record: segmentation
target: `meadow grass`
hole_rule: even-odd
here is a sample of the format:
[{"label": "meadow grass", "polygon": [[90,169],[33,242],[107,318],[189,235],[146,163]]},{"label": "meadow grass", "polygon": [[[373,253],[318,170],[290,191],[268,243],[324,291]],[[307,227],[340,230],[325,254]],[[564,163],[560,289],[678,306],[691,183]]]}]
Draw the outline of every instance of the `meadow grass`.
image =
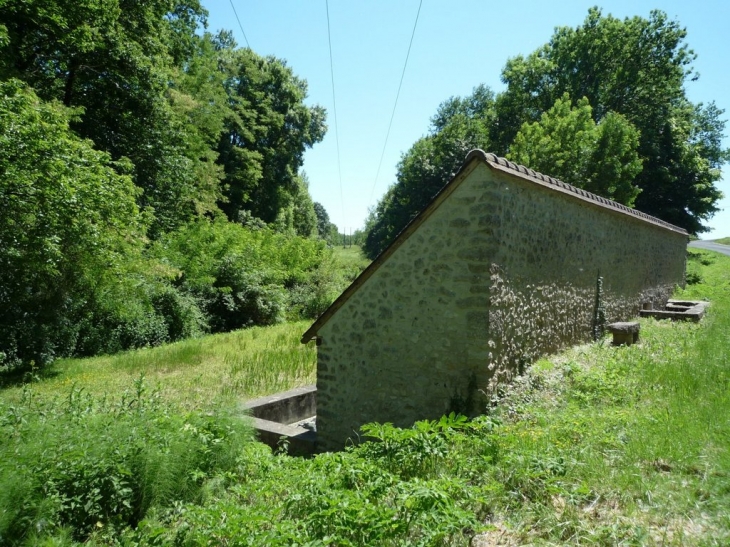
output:
[{"label": "meadow grass", "polygon": [[[128,351],[117,354],[79,359],[61,359],[29,376],[43,380],[32,384],[35,397],[53,397],[73,386],[93,395],[116,394],[128,389],[142,374],[149,385],[158,386],[160,396],[169,403],[191,410],[248,399],[314,383],[316,379],[316,351],[314,343],[300,344],[300,337],[312,322],[300,321],[265,327],[257,327],[186,340],[157,347]],[[338,267],[347,280],[352,281],[370,262],[358,246],[333,248]],[[0,391],[0,400],[13,401],[22,396],[23,383],[15,381]]]},{"label": "meadow grass", "polygon": [[676,292],[676,298],[708,299],[713,303],[706,318],[700,324],[641,319],[641,343],[630,347],[612,347],[607,339],[599,343],[571,348],[555,356],[540,360],[508,390],[493,413],[504,418],[502,442],[512,464],[504,465],[498,474],[523,502],[494,518],[502,534],[517,543],[624,545],[728,545],[730,536],[730,335],[730,258],[710,252],[692,250],[687,268],[703,280]]},{"label": "meadow grass", "polygon": [[724,237],[726,238],[722,238],[714,240],[713,241],[717,243],[728,245],[730,245],[730,237]]},{"label": "meadow grass", "polygon": [[[315,383],[316,351],[312,343],[305,345],[300,343],[301,334],[309,327],[309,322],[297,322],[267,327],[258,327],[182,341],[158,347],[135,350],[113,355],[81,359],[60,359],[39,373],[43,379],[32,386],[36,397],[52,397],[67,391],[72,385],[94,395],[117,394],[129,388],[136,379],[143,375],[147,383],[158,387],[160,395],[166,402],[191,410],[255,397],[309,384]],[[8,401],[17,400],[22,394],[23,386],[7,387],[0,394],[0,398]]]},{"label": "meadow grass", "polygon": [[[0,526],[11,517],[20,523],[25,510],[28,530],[38,530],[43,503],[18,511],[10,493],[24,491],[12,469],[14,454],[25,454],[18,465],[29,477],[45,473],[62,485],[90,466],[103,475],[121,468],[107,465],[117,452],[74,451],[58,453],[63,466],[54,465],[53,439],[70,437],[83,448],[87,431],[106,439],[103,416],[77,430],[75,413],[86,416],[79,386],[99,394],[122,388],[136,376],[137,394],[112,405],[127,422],[103,446],[113,447],[121,441],[123,461],[134,467],[155,462],[156,456],[141,459],[126,445],[142,447],[133,431],[140,427],[163,462],[169,437],[177,440],[180,457],[191,450],[200,455],[222,443],[221,464],[210,465],[205,457],[179,465],[190,481],[185,493],[153,489],[155,500],[140,520],[123,507],[118,512],[106,510],[147,481],[132,482],[122,490],[107,485],[101,500],[91,499],[92,514],[63,506],[55,512],[57,523],[35,536],[13,538],[11,545],[78,545],[213,545],[383,545],[469,545],[724,546],[730,543],[730,257],[691,249],[687,267],[693,283],[675,293],[678,298],[711,300],[712,305],[700,324],[641,319],[641,341],[631,347],[613,347],[608,338],[540,359],[510,384],[501,386],[486,414],[471,421],[455,415],[402,430],[383,423],[364,426],[361,438],[377,440],[311,459],[292,458],[259,444],[233,441],[246,435],[219,425],[208,411],[210,400],[281,389],[312,381],[314,348],[299,346],[298,339],[306,323],[251,330],[112,357],[59,363],[52,376],[23,387],[0,391],[0,424],[20,445],[3,445],[6,470],[0,485]],[[187,414],[152,410],[138,417],[141,375],[160,386],[159,400],[198,409]],[[70,436],[44,426],[55,414],[53,408],[62,410],[60,424],[70,429]],[[309,355],[304,374],[289,353]],[[76,494],[55,487],[63,501]],[[282,370],[274,365],[288,359],[295,363]],[[66,402],[48,397],[66,393]]]},{"label": "meadow grass", "polygon": [[357,245],[345,246],[338,245],[333,247],[335,257],[344,267],[351,266],[362,270],[369,265],[370,261],[364,254],[361,247]]}]

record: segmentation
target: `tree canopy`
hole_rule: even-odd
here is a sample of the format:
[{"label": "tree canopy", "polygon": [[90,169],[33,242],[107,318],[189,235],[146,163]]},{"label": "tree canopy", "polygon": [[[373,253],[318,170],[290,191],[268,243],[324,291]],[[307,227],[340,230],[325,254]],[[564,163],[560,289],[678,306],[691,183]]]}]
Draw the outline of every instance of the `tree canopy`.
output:
[{"label": "tree canopy", "polygon": [[543,113],[539,121],[531,123],[525,122],[515,138],[508,155],[509,160],[526,165],[538,171],[547,173],[568,183],[632,207],[640,190],[633,183],[637,174],[641,172],[642,164],[637,152],[640,133],[621,115],[610,111],[597,125],[592,116],[592,109],[586,98],[580,99],[574,108],[566,92],[547,112]]},{"label": "tree canopy", "polygon": [[445,183],[449,181],[461,165],[468,151],[474,148],[490,148],[489,125],[494,114],[494,95],[487,87],[479,86],[469,98],[451,98],[440,106],[431,123],[432,133],[418,140],[402,157],[397,168],[397,183],[390,187],[367,220],[364,250],[371,259],[377,256],[426,205]]},{"label": "tree canopy", "polygon": [[58,100],[68,107],[79,108],[70,128],[116,160],[125,157],[132,161],[134,183],[142,189],[137,202],[153,214],[150,235],[155,237],[197,217],[223,209],[232,220],[243,209],[271,224],[301,191],[297,181],[304,150],[324,138],[326,114],[321,107],[304,105],[307,87],[281,59],[260,56],[249,49],[238,49],[229,31],[214,35],[197,32],[205,25],[206,13],[198,0],[159,0],[140,2],[82,0],[71,4],[57,0],[9,1],[0,4],[0,17],[7,37],[0,42],[0,80],[15,77],[29,84],[43,101]]},{"label": "tree canopy", "polygon": [[[302,168],[304,151],[321,140],[326,130],[324,108],[304,104],[308,86],[282,60],[237,47],[229,32],[206,33],[206,12],[198,0],[78,0],[9,0],[0,2],[0,304],[0,366],[49,362],[54,356],[104,352],[157,343],[199,333],[279,320],[290,311],[314,314],[328,303],[333,281],[319,268],[328,260],[323,243],[317,240],[317,215]],[[208,257],[208,274],[195,280],[192,263],[179,261],[174,248],[201,234],[195,253]],[[278,249],[255,261],[257,247]],[[215,256],[203,253],[206,242],[215,249]]]},{"label": "tree canopy", "polygon": [[574,100],[586,98],[593,110],[592,117],[598,123],[612,113],[623,115],[639,132],[638,152],[644,167],[635,177],[634,185],[642,190],[635,200],[636,208],[696,233],[707,231],[704,223],[716,212],[721,193],[715,185],[720,180],[720,167],[730,156],[719,146],[726,122],[721,119],[723,112],[714,105],[693,104],[686,98],[685,85],[688,80],[698,77],[690,67],[696,56],[686,43],[686,30],[661,11],[652,11],[648,18],[634,17],[622,20],[602,13],[598,8],[591,8],[583,24],[575,29],[567,27],[558,28],[549,43],[526,57],[518,56],[508,61],[501,76],[508,88],[498,99],[499,118],[493,136],[501,151],[508,152],[523,123],[536,121],[566,93]]},{"label": "tree canopy", "polygon": [[142,247],[146,219],[139,212],[134,199],[138,192],[129,176],[118,172],[128,170],[129,164],[114,164],[107,153],[95,150],[91,142],[80,138],[69,129],[69,122],[73,112],[56,103],[43,103],[26,84],[13,79],[0,83],[0,252],[0,306],[3,310],[0,321],[0,361],[13,361],[21,357],[42,364],[57,354],[74,350],[77,326],[72,324],[69,317],[82,315],[85,304],[101,291],[109,292],[126,269],[125,263]]},{"label": "tree canopy", "polygon": [[[698,77],[691,68],[695,55],[686,43],[686,30],[661,11],[652,11],[648,18],[633,17],[620,20],[592,7],[582,26],[557,28],[549,42],[531,54],[508,59],[501,76],[507,88],[496,96],[482,85],[466,98],[450,98],[438,108],[428,135],[415,143],[401,158],[395,182],[368,219],[367,252],[372,258],[385,248],[463,161],[462,150],[466,141],[524,164],[530,167],[666,220],[695,234],[708,230],[705,223],[715,212],[722,195],[717,187],[723,162],[730,160],[730,152],[720,145],[725,128],[724,112],[714,104],[692,104],[685,94],[685,84]],[[480,128],[479,133],[465,130],[460,139],[453,139],[454,124]]]}]

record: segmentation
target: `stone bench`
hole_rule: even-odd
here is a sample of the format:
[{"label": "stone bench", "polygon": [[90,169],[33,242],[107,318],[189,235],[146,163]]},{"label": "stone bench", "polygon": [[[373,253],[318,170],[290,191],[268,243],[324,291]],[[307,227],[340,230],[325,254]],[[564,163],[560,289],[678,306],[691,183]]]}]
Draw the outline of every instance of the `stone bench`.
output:
[{"label": "stone bench", "polygon": [[606,329],[613,334],[613,345],[625,345],[629,346],[638,341],[639,337],[640,326],[638,322],[617,322],[606,325]]}]

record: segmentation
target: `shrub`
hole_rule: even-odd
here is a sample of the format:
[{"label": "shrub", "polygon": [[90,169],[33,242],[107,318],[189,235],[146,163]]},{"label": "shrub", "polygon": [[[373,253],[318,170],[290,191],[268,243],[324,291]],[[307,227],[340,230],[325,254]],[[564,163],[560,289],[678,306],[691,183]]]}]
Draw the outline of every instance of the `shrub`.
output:
[{"label": "shrub", "polygon": [[152,507],[165,507],[177,502],[193,502],[200,499],[208,479],[233,467],[241,443],[251,437],[242,422],[222,415],[215,416],[198,414],[181,415],[161,404],[155,393],[149,393],[141,377],[135,384],[135,390],[124,394],[115,402],[92,398],[74,386],[64,401],[55,401],[36,408],[29,390],[21,403],[14,406],[0,406],[0,495],[0,542],[4,545],[21,545],[30,534],[54,534],[62,529],[69,529],[76,540],[83,541],[95,530],[116,530],[136,525]]},{"label": "shrub", "polygon": [[266,228],[252,228],[218,219],[214,221],[197,221],[161,238],[150,250],[149,256],[177,272],[176,288],[199,303],[205,311],[212,331],[219,332],[255,325],[270,325],[284,320],[288,309],[290,317],[312,317],[329,305],[338,291],[331,290],[337,273],[331,265],[332,253],[322,241],[274,232]]},{"label": "shrub", "polygon": [[58,103],[41,101],[32,90],[17,80],[0,82],[0,204],[3,210],[0,220],[0,350],[6,354],[6,366],[32,362],[40,366],[72,351],[78,340],[77,314],[87,302],[123,277],[123,265],[141,249],[146,218],[137,208],[135,198],[138,192],[129,175],[129,163],[112,161],[109,155],[95,150],[91,142],[77,137],[68,126],[75,113]]}]

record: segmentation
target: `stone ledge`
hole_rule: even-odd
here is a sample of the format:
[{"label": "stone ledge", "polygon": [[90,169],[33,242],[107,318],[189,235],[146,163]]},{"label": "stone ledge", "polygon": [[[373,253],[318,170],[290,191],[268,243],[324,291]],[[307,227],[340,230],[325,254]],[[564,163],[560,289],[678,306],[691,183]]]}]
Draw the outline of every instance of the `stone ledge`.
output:
[{"label": "stone ledge", "polygon": [[317,436],[315,431],[298,425],[287,425],[257,418],[253,418],[253,425],[257,432],[260,441],[275,449],[282,440],[288,444],[288,453],[291,455],[311,455],[315,453]]},{"label": "stone ledge", "polygon": [[673,300],[669,300],[664,310],[640,310],[640,317],[652,317],[656,319],[661,319],[680,320],[698,322],[700,321],[710,303],[703,301]]},{"label": "stone ledge", "polygon": [[315,385],[310,385],[245,402],[243,408],[255,418],[286,425],[299,421],[305,418],[316,414],[316,403],[317,389]]},{"label": "stone ledge", "polygon": [[640,326],[638,322],[617,322],[606,325],[606,329],[613,334],[613,345],[625,345],[629,346],[638,341],[639,337]]}]

